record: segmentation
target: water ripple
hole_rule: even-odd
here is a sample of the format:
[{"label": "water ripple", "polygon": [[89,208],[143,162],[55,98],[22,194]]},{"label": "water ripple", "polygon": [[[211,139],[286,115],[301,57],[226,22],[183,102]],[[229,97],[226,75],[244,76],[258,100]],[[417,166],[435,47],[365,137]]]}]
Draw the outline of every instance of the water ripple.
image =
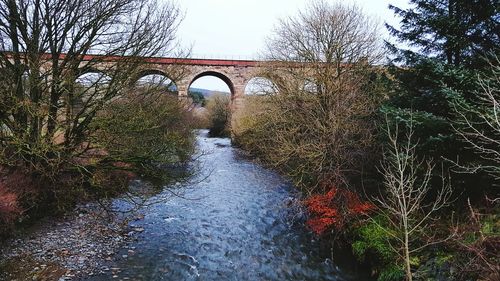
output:
[{"label": "water ripple", "polygon": [[[367,280],[347,258],[331,262],[325,250],[301,224],[294,224],[289,217],[302,217],[296,210],[289,207],[295,198],[289,184],[277,174],[247,160],[239,154],[238,150],[231,147],[229,139],[211,139],[206,137],[206,131],[201,131],[196,142],[200,150],[206,153],[200,158],[202,170],[199,177],[209,174],[208,178],[187,188],[183,196],[187,198],[196,198],[200,200],[188,200],[178,197],[172,197],[169,201],[153,205],[144,210],[145,220],[134,222],[137,226],[145,229],[135,244],[136,253],[125,258],[113,262],[113,266],[121,268],[119,278],[134,280]],[[109,280],[110,276],[97,276],[87,280]],[[171,194],[166,191],[156,196],[160,198]]]}]

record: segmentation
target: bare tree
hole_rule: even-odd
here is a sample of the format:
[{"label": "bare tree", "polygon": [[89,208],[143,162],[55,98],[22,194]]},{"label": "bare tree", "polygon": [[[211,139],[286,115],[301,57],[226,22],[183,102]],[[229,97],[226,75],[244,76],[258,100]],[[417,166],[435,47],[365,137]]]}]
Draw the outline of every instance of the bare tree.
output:
[{"label": "bare tree", "polygon": [[478,156],[473,163],[463,163],[460,158],[454,161],[459,172],[474,173],[481,171],[488,173],[494,180],[492,188],[487,196],[491,194],[494,198],[486,198],[486,204],[481,204],[480,208],[474,208],[468,198],[468,205],[470,212],[469,221],[459,228],[459,236],[454,241],[463,255],[463,261],[462,272],[476,274],[486,280],[498,280],[500,276],[500,266],[498,262],[498,254],[500,247],[500,237],[493,231],[489,231],[484,227],[489,219],[497,217],[500,200],[498,193],[498,187],[500,180],[500,70],[500,61],[497,56],[489,61],[490,65],[489,71],[477,77],[478,90],[473,97],[467,100],[461,97],[454,100],[453,104],[456,117],[452,124],[455,131],[462,139],[468,148],[472,149]]},{"label": "bare tree", "polygon": [[399,139],[398,125],[393,131],[387,120],[387,131],[388,144],[380,170],[384,177],[384,193],[373,199],[379,210],[378,214],[383,215],[390,224],[389,229],[382,227],[390,237],[389,241],[395,241],[391,246],[397,254],[401,256],[404,262],[407,280],[412,281],[411,262],[412,255],[430,245],[442,242],[442,240],[430,239],[422,242],[423,229],[430,238],[433,232],[428,225],[437,211],[449,204],[452,193],[451,186],[445,182],[444,175],[442,185],[435,192],[435,198],[429,198],[431,189],[430,181],[435,167],[431,160],[418,160],[415,150],[419,142],[413,142],[413,125],[410,124],[404,140]]},{"label": "bare tree", "polygon": [[496,180],[500,180],[500,88],[500,62],[498,58],[491,62],[491,73],[485,77],[478,77],[478,85],[480,89],[475,97],[476,101],[472,103],[466,101],[462,99],[456,100],[454,104],[455,113],[458,117],[453,125],[454,129],[467,145],[471,148],[482,158],[482,162],[472,166],[462,167],[467,172],[473,173],[479,170],[484,170],[493,176]]},{"label": "bare tree", "polygon": [[[160,2],[156,0],[0,0],[0,74],[2,82],[0,97],[0,143],[2,156],[0,164],[17,164],[41,171],[53,166],[55,170],[67,160],[84,153],[91,147],[88,136],[92,134],[90,124],[98,112],[110,101],[125,93],[130,85],[130,79],[142,70],[143,57],[147,57],[171,54],[176,51],[175,34],[181,18],[179,10],[170,2]],[[91,72],[99,74],[89,85],[81,85],[78,77]]]},{"label": "bare tree", "polygon": [[[267,162],[291,176],[297,185],[309,193],[321,191],[320,182],[335,184],[348,184],[345,175],[359,173],[361,164],[366,162],[369,148],[373,143],[373,120],[368,117],[375,111],[378,97],[368,76],[380,56],[380,45],[376,22],[364,14],[359,7],[339,3],[329,4],[324,1],[315,1],[308,8],[297,16],[281,20],[270,40],[265,56],[272,62],[263,72],[261,76],[269,80],[267,90],[270,94],[266,99],[265,111],[247,118],[258,118],[259,122],[236,121],[239,132],[235,132],[236,138],[246,133],[241,124],[253,124],[261,127],[250,130],[258,136],[259,142],[248,142],[258,146],[262,156]],[[246,118],[239,113],[237,118]]]},{"label": "bare tree", "polygon": [[372,64],[378,63],[381,59],[379,26],[378,22],[363,12],[361,8],[355,5],[347,5],[338,1],[331,4],[323,0],[314,1],[306,10],[295,17],[291,17],[281,20],[269,41],[267,49],[267,57],[272,60],[292,62],[329,63],[328,69],[333,66],[338,74],[349,69],[344,66],[353,66],[361,62]]}]

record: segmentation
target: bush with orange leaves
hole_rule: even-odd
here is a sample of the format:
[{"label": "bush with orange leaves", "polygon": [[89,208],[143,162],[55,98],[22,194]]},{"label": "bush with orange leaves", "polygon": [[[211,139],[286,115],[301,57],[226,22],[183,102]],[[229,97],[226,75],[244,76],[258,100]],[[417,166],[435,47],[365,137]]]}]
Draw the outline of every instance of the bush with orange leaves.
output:
[{"label": "bush with orange leaves", "polygon": [[358,217],[365,215],[369,212],[374,209],[373,205],[360,199],[358,195],[348,190],[335,187],[331,187],[329,191],[323,194],[314,195],[305,200],[305,204],[310,216],[306,223],[309,228],[318,235],[321,235],[330,230],[334,230],[339,232],[343,231],[349,222]]},{"label": "bush with orange leaves", "polygon": [[35,182],[32,178],[28,176],[22,171],[18,169],[16,170],[8,170],[1,166],[0,167],[0,236],[7,234],[8,232],[19,219],[21,219],[26,209],[23,203],[29,201],[33,201],[33,196],[39,188],[39,183]]},{"label": "bush with orange leaves", "polygon": [[18,203],[18,196],[15,194],[5,189],[4,190],[4,186],[0,185],[0,223],[4,225],[8,225],[12,223],[21,212]]}]

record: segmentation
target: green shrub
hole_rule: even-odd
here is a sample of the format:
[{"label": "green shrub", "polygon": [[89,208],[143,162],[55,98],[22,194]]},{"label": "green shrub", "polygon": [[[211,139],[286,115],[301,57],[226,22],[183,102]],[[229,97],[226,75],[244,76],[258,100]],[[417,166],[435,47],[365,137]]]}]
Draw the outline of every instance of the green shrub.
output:
[{"label": "green shrub", "polygon": [[395,265],[391,264],[382,268],[379,275],[377,279],[379,281],[397,281],[404,280],[405,276],[405,273],[402,267],[400,266]]},{"label": "green shrub", "polygon": [[209,114],[209,136],[214,137],[226,137],[230,136],[231,116],[230,101],[230,97],[225,95],[214,95],[208,100],[207,107]]},{"label": "green shrub", "polygon": [[447,252],[439,251],[438,251],[436,255],[436,264],[439,266],[443,266],[445,263],[450,261],[453,260],[454,256],[453,254]]},{"label": "green shrub", "polygon": [[206,104],[206,100],[203,94],[203,93],[195,91],[190,91],[189,93],[189,97],[192,99],[193,103],[199,106],[204,107]]},{"label": "green shrub", "polygon": [[364,224],[355,230],[355,232],[357,239],[352,245],[355,256],[362,261],[366,258],[367,255],[375,255],[385,262],[391,262],[394,258],[394,252],[391,248],[388,242],[388,230],[383,228],[382,224],[379,223],[383,220],[380,218],[375,218],[376,221],[370,221]]},{"label": "green shrub", "polygon": [[354,254],[358,260],[366,262],[368,259],[373,260],[374,267],[378,272],[378,281],[396,281],[404,279],[405,273],[403,267],[398,264],[398,258],[389,243],[388,230],[383,228],[386,224],[381,217],[375,217],[373,221],[369,221],[354,230],[355,240],[352,244],[352,249]]},{"label": "green shrub", "polygon": [[484,216],[482,221],[481,224],[481,232],[486,236],[496,237],[500,237],[500,216],[497,212],[493,214],[489,214]]},{"label": "green shrub", "polygon": [[[102,151],[103,157],[97,157],[96,169],[115,170],[123,170],[158,179],[167,180],[172,176],[168,171],[161,168],[170,168],[182,165],[189,160],[194,148],[194,136],[192,132],[191,118],[176,97],[165,95],[148,93],[147,95],[133,95],[109,104],[106,108],[96,119],[93,125],[96,129],[96,133],[93,137],[94,141]],[[102,178],[96,181],[108,181]]]}]

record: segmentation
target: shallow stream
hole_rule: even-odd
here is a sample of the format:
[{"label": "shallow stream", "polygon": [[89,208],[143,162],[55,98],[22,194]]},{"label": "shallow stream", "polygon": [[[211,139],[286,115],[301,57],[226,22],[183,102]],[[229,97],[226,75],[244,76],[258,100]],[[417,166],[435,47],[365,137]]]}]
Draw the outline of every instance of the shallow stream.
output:
[{"label": "shallow stream", "polygon": [[238,149],[231,147],[230,139],[206,138],[206,131],[200,131],[197,140],[198,146],[204,155],[199,158],[200,164],[199,180],[195,180],[191,185],[181,188],[182,192],[179,196],[172,196],[171,191],[165,190],[150,200],[160,199],[164,196],[171,199],[144,207],[141,211],[145,218],[131,223],[140,232],[135,243],[120,252],[115,261],[111,261],[109,274],[87,278],[86,280],[288,280],[368,280],[362,270],[358,270],[348,254],[338,253],[333,262],[330,258],[330,249],[319,242],[300,222],[300,215],[291,203],[296,198],[291,185],[277,174],[256,164],[242,156]]}]

